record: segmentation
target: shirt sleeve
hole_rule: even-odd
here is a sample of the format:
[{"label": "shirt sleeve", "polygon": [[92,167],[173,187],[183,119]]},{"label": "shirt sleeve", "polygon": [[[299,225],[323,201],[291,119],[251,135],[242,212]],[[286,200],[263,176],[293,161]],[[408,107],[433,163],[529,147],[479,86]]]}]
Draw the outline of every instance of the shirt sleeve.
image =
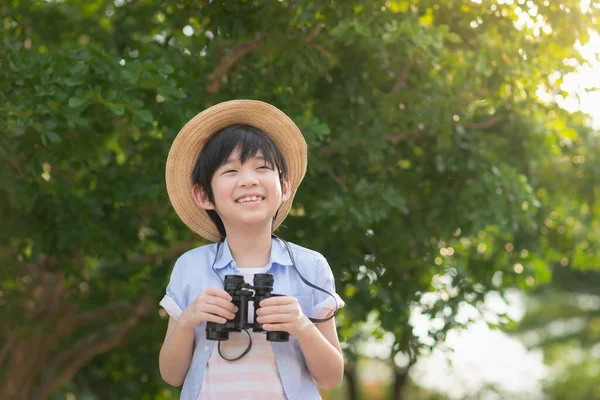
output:
[{"label": "shirt sleeve", "polygon": [[315,302],[314,313],[315,318],[324,318],[332,312],[343,307],[345,303],[340,296],[336,293],[335,282],[330,266],[324,257],[320,257],[317,261],[317,272],[315,285],[329,292],[332,296],[314,288],[314,298]]},{"label": "shirt sleeve", "polygon": [[189,283],[186,283],[184,279],[184,261],[180,257],[176,262],[172,271],[169,283],[166,289],[166,294],[159,303],[165,310],[168,314],[176,320],[178,320],[183,311],[187,305],[186,299],[190,289]]}]

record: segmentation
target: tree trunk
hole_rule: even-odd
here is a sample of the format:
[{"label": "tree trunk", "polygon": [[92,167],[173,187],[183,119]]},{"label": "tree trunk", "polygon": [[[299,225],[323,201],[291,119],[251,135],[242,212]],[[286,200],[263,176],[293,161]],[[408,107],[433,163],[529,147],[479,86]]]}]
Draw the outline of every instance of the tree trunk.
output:
[{"label": "tree trunk", "polygon": [[344,372],[347,382],[347,391],[348,395],[347,400],[359,400],[359,388],[357,375],[356,370],[356,362],[348,362],[345,366]]},{"label": "tree trunk", "polygon": [[402,368],[394,367],[394,383],[392,395],[391,400],[402,400],[404,397],[404,390],[406,385],[408,381],[408,376],[409,368]]},{"label": "tree trunk", "polygon": [[[45,399],[73,377],[93,356],[107,351],[120,345],[128,332],[152,306],[151,298],[147,295],[134,304],[127,302],[116,302],[91,311],[80,311],[77,305],[77,301],[65,287],[65,278],[63,272],[50,272],[39,269],[36,273],[32,287],[32,300],[26,302],[22,316],[23,320],[18,326],[8,321],[2,336],[4,340],[0,345],[0,400],[38,400]],[[79,339],[73,341],[67,340],[74,336]]]}]

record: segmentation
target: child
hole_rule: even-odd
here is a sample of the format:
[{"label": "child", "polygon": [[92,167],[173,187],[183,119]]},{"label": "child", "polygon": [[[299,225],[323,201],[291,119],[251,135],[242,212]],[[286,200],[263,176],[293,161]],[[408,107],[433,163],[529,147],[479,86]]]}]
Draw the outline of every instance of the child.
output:
[{"label": "child", "polygon": [[[175,210],[186,225],[209,241],[217,242],[188,251],[177,260],[161,304],[170,316],[159,360],[161,375],[166,382],[175,386],[183,385],[181,398],[186,400],[235,399],[321,399],[314,382],[326,389],[338,386],[343,377],[344,364],[333,315],[345,302],[335,293],[334,280],[329,264],[321,254],[284,241],[272,235],[290,211],[293,198],[306,171],[307,157],[306,143],[297,126],[280,110],[261,101],[237,100],[217,104],[200,113],[185,125],[172,144],[166,167],[167,190]],[[273,293],[282,295],[261,300],[257,313],[257,320],[266,332],[288,332],[289,341],[267,341],[265,332],[229,332],[229,340],[219,341],[215,350],[213,340],[207,340],[207,328],[233,320],[238,309],[222,286],[226,275],[240,275],[250,284],[257,273],[273,275]],[[250,300],[248,318],[253,323],[253,308]]]}]

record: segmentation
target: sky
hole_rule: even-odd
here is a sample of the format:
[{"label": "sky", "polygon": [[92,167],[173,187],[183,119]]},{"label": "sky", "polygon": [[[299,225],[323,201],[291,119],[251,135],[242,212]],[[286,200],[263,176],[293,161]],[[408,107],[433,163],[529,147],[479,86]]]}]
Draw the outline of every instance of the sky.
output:
[{"label": "sky", "polygon": [[580,110],[591,115],[593,119],[595,128],[600,129],[600,63],[597,58],[600,53],[600,37],[597,33],[590,36],[590,42],[583,46],[575,46],[591,64],[581,67],[579,72],[570,74],[565,77],[563,81],[562,88],[571,94],[565,99],[560,99],[559,104],[564,108],[570,111],[575,111]]},{"label": "sky", "polygon": [[[419,361],[411,368],[411,378],[420,386],[443,393],[453,399],[463,399],[467,396],[479,395],[479,399],[494,400],[503,398],[535,400],[543,399],[541,385],[542,380],[546,377],[547,369],[543,362],[543,355],[541,351],[529,351],[521,341],[498,330],[490,329],[484,321],[496,322],[496,313],[504,312],[513,320],[521,320],[525,309],[525,297],[519,290],[509,290],[506,295],[507,303],[495,292],[488,293],[481,313],[472,306],[464,304],[460,307],[457,319],[476,321],[465,330],[454,329],[449,332],[445,344],[446,350],[438,348],[430,354],[420,356]],[[371,359],[358,367],[362,383],[389,382],[393,378],[388,364]],[[392,334],[387,334],[382,340],[370,339],[358,351],[375,359],[384,360],[389,359],[389,352],[394,339]],[[436,324],[420,313],[418,309],[413,308],[410,321],[415,335],[424,341],[429,326]],[[493,393],[489,395],[482,395],[481,388],[492,383],[503,392],[505,397],[494,397]],[[401,365],[404,360],[399,359]]]},{"label": "sky", "polygon": [[[493,384],[512,399],[516,400],[520,398],[532,400],[542,399],[541,384],[548,370],[543,361],[542,351],[529,351],[520,340],[497,330],[490,329],[485,322],[485,311],[483,318],[472,306],[466,306],[459,314],[479,320],[465,330],[454,330],[448,333],[446,343],[452,351],[445,351],[438,349],[415,364],[411,376],[419,385],[439,391],[454,399],[461,399],[468,395],[474,396],[487,384]],[[511,318],[519,320],[524,312],[524,295],[517,291],[512,291],[507,294],[508,305],[492,292],[486,299],[486,307],[491,311],[506,311]],[[491,399],[497,398],[490,394],[480,398]],[[423,325],[423,321],[416,326]]]}]

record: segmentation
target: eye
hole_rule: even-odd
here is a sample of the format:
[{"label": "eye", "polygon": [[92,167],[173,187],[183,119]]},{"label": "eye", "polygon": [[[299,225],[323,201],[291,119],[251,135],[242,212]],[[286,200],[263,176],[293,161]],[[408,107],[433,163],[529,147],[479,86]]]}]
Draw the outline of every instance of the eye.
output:
[{"label": "eye", "polygon": [[234,173],[238,171],[231,169],[229,170],[227,170],[222,173],[223,174]]},{"label": "eye", "polygon": [[266,169],[270,170],[272,169],[271,167],[267,165],[264,165],[257,168],[258,169]]}]

